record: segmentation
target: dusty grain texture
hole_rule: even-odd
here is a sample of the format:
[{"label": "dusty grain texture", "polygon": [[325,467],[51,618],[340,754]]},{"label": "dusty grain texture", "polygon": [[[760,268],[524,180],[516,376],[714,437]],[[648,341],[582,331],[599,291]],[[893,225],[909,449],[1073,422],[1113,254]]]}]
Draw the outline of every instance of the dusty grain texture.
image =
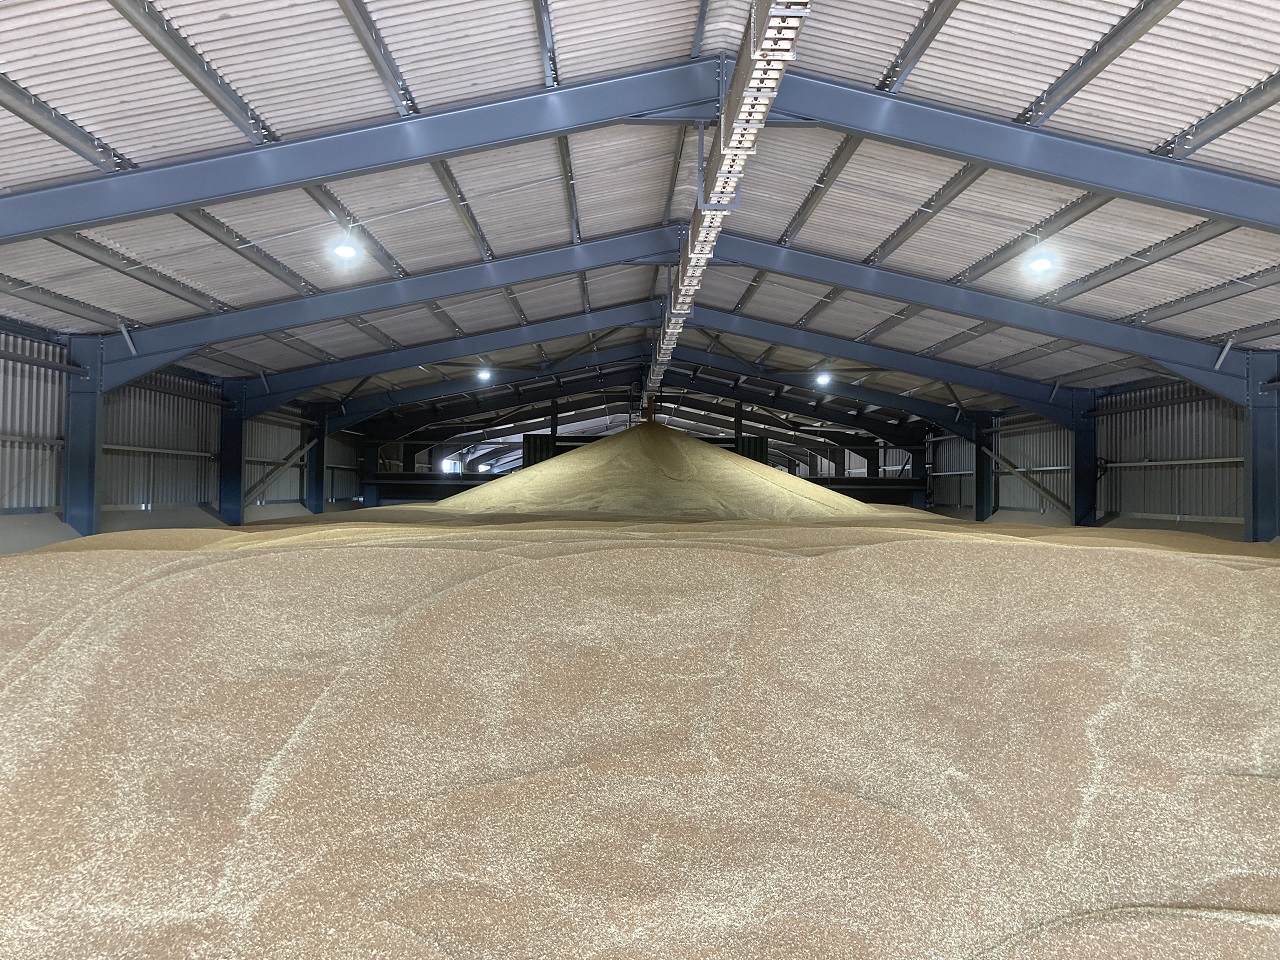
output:
[{"label": "dusty grain texture", "polygon": [[[0,957],[211,958],[913,958],[1046,960],[1280,957],[1280,565],[1276,549],[1181,537],[970,525],[866,506],[784,522],[808,496],[787,483],[770,490],[698,469],[712,448],[668,437],[693,466],[667,508],[651,476],[628,493],[618,472],[603,489],[586,454],[560,457],[558,483],[575,483],[612,518],[557,517],[542,509],[552,494],[503,483],[531,514],[482,512],[479,504],[363,511],[329,522],[218,532],[106,535],[0,561]],[[719,502],[719,521],[670,521],[683,509]],[[617,455],[634,474],[646,471],[643,449]],[[747,489],[738,503],[695,488]]]}]

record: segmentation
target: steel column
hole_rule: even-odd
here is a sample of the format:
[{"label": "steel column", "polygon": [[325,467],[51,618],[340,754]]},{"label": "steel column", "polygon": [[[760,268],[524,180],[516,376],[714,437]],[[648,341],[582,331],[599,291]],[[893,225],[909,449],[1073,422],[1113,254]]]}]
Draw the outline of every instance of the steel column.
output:
[{"label": "steel column", "polygon": [[88,377],[70,376],[66,378],[66,425],[64,443],[63,488],[62,494],[63,520],[84,537],[96,534],[99,528],[99,492],[97,482],[101,451],[102,394],[101,383],[102,361],[102,338],[78,338],[71,341],[68,353],[69,362],[88,371]]},{"label": "steel column", "polygon": [[218,458],[219,472],[218,489],[219,515],[230,526],[240,526],[244,519],[244,478],[245,422],[243,414],[243,384],[231,382],[223,387],[224,399],[229,402],[221,408],[219,453]]},{"label": "steel column", "polygon": [[306,454],[304,469],[304,505],[311,514],[321,514],[325,511],[326,449],[327,430],[325,423],[326,416],[324,408],[317,406],[304,407],[304,416],[315,422],[313,426],[308,427],[310,438],[314,442]]},{"label": "steel column", "polygon": [[1280,388],[1280,353],[1255,351],[1249,354],[1247,429],[1245,452],[1245,540],[1250,542],[1271,541],[1280,535]]},{"label": "steel column", "polygon": [[993,426],[994,419],[990,414],[980,413],[975,415],[977,421],[972,442],[974,462],[974,506],[973,519],[977,522],[984,522],[992,516],[996,509],[997,495],[996,489],[997,473],[994,467],[994,461],[984,452],[983,447],[987,440],[988,432]]},{"label": "steel column", "polygon": [[378,442],[366,442],[363,446],[363,453],[361,469],[362,489],[362,506],[367,507],[375,507],[379,505],[378,488],[375,482],[378,471],[378,463],[382,444]]},{"label": "steel column", "polygon": [[1076,401],[1073,405],[1072,497],[1072,523],[1077,526],[1094,526],[1097,521],[1097,418],[1089,415],[1096,403],[1092,399],[1087,402]]}]

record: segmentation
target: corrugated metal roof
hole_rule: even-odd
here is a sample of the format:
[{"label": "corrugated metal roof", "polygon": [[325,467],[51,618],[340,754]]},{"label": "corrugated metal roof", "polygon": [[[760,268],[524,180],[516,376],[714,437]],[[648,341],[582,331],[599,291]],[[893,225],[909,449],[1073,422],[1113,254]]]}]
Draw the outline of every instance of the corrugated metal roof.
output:
[{"label": "corrugated metal roof", "polygon": [[451,338],[454,334],[453,326],[439,318],[425,305],[416,304],[410,306],[364,315],[373,325],[398,342],[408,345],[413,345]]},{"label": "corrugated metal roof", "polygon": [[598,308],[644,300],[652,296],[654,272],[653,268],[620,266],[602,268],[587,272],[588,292],[593,308]]},{"label": "corrugated metal roof", "polygon": [[415,0],[366,0],[366,5],[421,109],[425,112],[447,104],[484,99],[544,86],[541,52],[533,3],[528,0],[468,0],[467,4],[443,5]]},{"label": "corrugated metal roof", "polygon": [[202,312],[199,308],[170,296],[116,271],[98,265],[43,240],[36,240],[0,247],[0,272],[77,300],[140,322],[149,323],[193,316]]},{"label": "corrugated metal roof", "polygon": [[383,347],[355,326],[342,320],[315,324],[286,331],[287,335],[340,358],[346,358],[383,351]]},{"label": "corrugated metal roof", "polygon": [[[1231,298],[1212,305],[1195,310],[1151,324],[1152,328],[1195,337],[1204,337],[1233,332],[1237,330],[1274,322],[1280,318],[1280,287],[1272,286]],[[1259,348],[1264,341],[1249,344],[1251,348]]]},{"label": "corrugated metal roof", "polygon": [[959,170],[962,164],[953,160],[872,141],[864,141],[798,234],[795,246],[853,260],[862,260]]},{"label": "corrugated metal roof", "polygon": [[451,203],[431,165],[423,164],[335,182],[327,186],[404,267],[415,274],[480,259],[477,248]]},{"label": "corrugated metal roof", "polygon": [[[1020,298],[1031,299],[1135,253],[1191,227],[1201,221],[1193,216],[1122,200],[1112,200],[1100,209],[1052,236],[1025,253],[973,282],[977,288]],[[1043,273],[1033,273],[1027,265],[1042,258],[1051,260],[1055,267]],[[1075,300],[1065,302],[1068,309],[1075,309]]]},{"label": "corrugated metal roof", "polygon": [[929,0],[861,0],[851,4],[815,2],[797,44],[796,67],[803,71],[815,73],[854,83],[873,85],[882,78],[929,4]]},{"label": "corrugated metal roof", "polygon": [[698,146],[696,131],[687,133],[680,156],[680,166],[677,174],[670,217],[676,220],[687,221],[691,219],[696,197],[696,185]]},{"label": "corrugated metal roof", "polygon": [[160,216],[125,222],[83,231],[88,236],[167,275],[231,305],[242,306],[286,298],[295,294],[291,288],[175,216]]},{"label": "corrugated metal roof", "polygon": [[741,42],[750,6],[750,0],[709,0],[700,52],[704,55],[713,55],[721,51],[736,52]]},{"label": "corrugated metal roof", "polygon": [[940,358],[955,362],[978,366],[989,364],[1039,345],[1050,342],[1053,338],[1032,332],[1010,327],[1005,327],[935,354]]},{"label": "corrugated metal roof", "polygon": [[922,350],[977,325],[977,321],[967,318],[930,309],[921,313],[877,337],[876,345],[913,352]]},{"label": "corrugated metal roof", "polygon": [[847,291],[842,294],[807,325],[808,329],[846,338],[855,339],[903,308],[905,304],[852,291]]},{"label": "corrugated metal roof", "polygon": [[1078,190],[1047,182],[1034,180],[996,170],[989,170],[884,261],[888,267],[939,279],[948,279],[990,252],[1003,246],[1081,194]]},{"label": "corrugated metal roof", "polygon": [[38,304],[31,303],[0,292],[0,316],[33,324],[61,332],[77,333],[82,332],[102,333],[104,329],[99,325]]},{"label": "corrugated metal roof", "polygon": [[1247,229],[1240,229],[1202,244],[1068,301],[1068,308],[1108,318],[1122,317],[1255,272],[1280,261],[1280,236]]},{"label": "corrugated metal roof", "polygon": [[344,238],[344,231],[335,224],[324,210],[301,190],[291,190],[207,207],[209,212],[308,280],[324,288],[335,288],[389,278],[387,274],[363,249],[348,261],[333,255],[333,248]]},{"label": "corrugated metal roof", "polygon": [[[741,210],[729,215],[726,228],[729,232],[776,242],[813,187],[843,138],[836,134],[818,128],[772,128],[765,130],[759,139],[757,154],[747,160],[746,174],[741,183]],[[696,139],[689,159],[696,176]],[[713,143],[709,137],[705,148],[709,154]]]},{"label": "corrugated metal roof", "polygon": [[[1077,347],[1067,350],[1059,351],[1030,360],[1004,371],[1012,375],[1041,380],[1051,380],[1107,363],[1125,359],[1125,355],[1086,347]],[[1106,372],[1100,371],[1099,376]]]},{"label": "corrugated metal roof", "polygon": [[285,4],[246,0],[154,0],[156,6],[279,135],[286,138],[328,128],[398,115],[396,108],[340,8],[331,0],[290,0]]},{"label": "corrugated metal roof", "polygon": [[512,311],[502,290],[489,290],[446,299],[439,302],[453,320],[468,334],[518,326],[518,319]]},{"label": "corrugated metal roof", "polygon": [[559,77],[562,82],[575,82],[592,77],[629,71],[645,65],[687,57],[691,48],[698,11],[698,0],[648,0],[644,4],[629,0],[548,0]]},{"label": "corrugated metal roof", "polygon": [[1280,178],[1280,152],[1275,147],[1280,141],[1280,107],[1273,107],[1195,151],[1189,158],[1195,162],[1275,180]]},{"label": "corrugated metal roof", "polygon": [[1280,47],[1280,12],[1272,0],[1185,0],[1047,121],[1045,127],[1140,148],[1151,149],[1273,73],[1277,66],[1277,51]]},{"label": "corrugated metal roof", "polygon": [[791,324],[796,322],[828,292],[829,287],[794,278],[771,274],[758,288],[743,312],[752,317],[777,322]]},{"label": "corrugated metal roof", "polygon": [[696,303],[717,309],[731,310],[740,298],[756,271],[750,268],[740,267],[712,266],[705,271],[701,288],[699,289]]},{"label": "corrugated metal roof", "polygon": [[572,241],[566,193],[555,140],[545,140],[454,158],[450,165],[464,195],[492,248],[500,256],[564,245]]},{"label": "corrugated metal roof", "polygon": [[245,359],[270,371],[280,371],[313,365],[316,361],[308,354],[279,341],[264,338],[247,343],[224,344],[220,348],[227,354]]},{"label": "corrugated metal roof", "polygon": [[1036,99],[1079,58],[1129,12],[1134,0],[1055,0],[1051,3],[1031,3],[1026,0],[964,0],[954,11],[901,89],[906,96],[958,106],[1011,120]]},{"label": "corrugated metal roof", "polygon": [[583,308],[580,281],[576,274],[516,285],[513,289],[528,318],[532,321],[579,314]]},{"label": "corrugated metal roof", "polygon": [[238,129],[172,66],[167,59],[106,3],[96,0],[6,0],[2,12],[4,27],[0,32],[0,65],[7,76],[135,162],[143,163],[245,144],[245,139]]},{"label": "corrugated metal roof", "polygon": [[93,178],[97,168],[79,156],[41,133],[24,121],[0,108],[0,142],[3,146],[3,162],[0,166],[0,194],[64,179]]},{"label": "corrugated metal roof", "polygon": [[675,140],[671,131],[658,126],[638,125],[617,125],[568,136],[582,236],[591,238],[659,224],[663,217],[674,158]]}]

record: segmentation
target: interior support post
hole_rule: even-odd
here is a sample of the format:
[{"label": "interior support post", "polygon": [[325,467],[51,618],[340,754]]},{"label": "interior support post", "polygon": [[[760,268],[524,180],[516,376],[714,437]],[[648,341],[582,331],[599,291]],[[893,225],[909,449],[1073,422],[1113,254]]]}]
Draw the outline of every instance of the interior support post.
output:
[{"label": "interior support post", "polygon": [[325,483],[327,470],[326,459],[327,424],[325,410],[319,406],[304,407],[304,416],[308,419],[316,421],[313,426],[308,427],[309,438],[315,442],[305,454],[304,479],[304,505],[309,512],[316,515],[324,513],[326,500],[325,491]]},{"label": "interior support post", "polygon": [[987,520],[995,513],[996,503],[996,472],[994,462],[983,449],[987,442],[987,432],[993,425],[994,419],[989,413],[975,414],[973,446],[974,470],[974,520],[979,523]]},{"label": "interior support post", "polygon": [[1097,465],[1098,459],[1097,418],[1088,415],[1094,405],[1094,398],[1091,392],[1081,391],[1073,395],[1072,499],[1072,521],[1074,526],[1095,526],[1097,521]]},{"label": "interior support post", "polygon": [[100,492],[98,488],[98,469],[102,453],[101,432],[103,403],[102,384],[103,341],[101,337],[73,337],[68,350],[68,361],[87,370],[88,376],[67,375],[66,416],[62,494],[63,520],[84,537],[99,532],[100,507]]},{"label": "interior support post", "polygon": [[378,473],[381,444],[375,441],[366,441],[363,446],[363,454],[361,474],[362,484],[362,503],[364,507],[375,507],[379,505],[378,487],[375,482]]},{"label": "interior support post", "polygon": [[1244,493],[1245,540],[1251,542],[1266,542],[1280,536],[1280,353],[1269,351],[1250,351],[1248,357]]},{"label": "interior support post", "polygon": [[243,414],[244,389],[243,382],[229,381],[223,386],[223,398],[225,402],[221,409],[218,466],[218,493],[219,515],[227,525],[238,526],[244,522],[244,480],[245,420]]}]

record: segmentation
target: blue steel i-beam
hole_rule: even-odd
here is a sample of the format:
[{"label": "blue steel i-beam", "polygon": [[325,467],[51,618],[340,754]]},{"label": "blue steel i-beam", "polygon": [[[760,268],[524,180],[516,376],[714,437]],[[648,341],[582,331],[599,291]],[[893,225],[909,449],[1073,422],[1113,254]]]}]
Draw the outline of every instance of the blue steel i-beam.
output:
[{"label": "blue steel i-beam", "polygon": [[1096,404],[1096,396],[1086,390],[1073,394],[1073,424],[1072,428],[1073,448],[1071,464],[1072,472],[1072,521],[1075,526],[1095,526],[1097,521],[1097,464],[1098,454],[1096,417],[1088,416]]},{"label": "blue steel i-beam", "polygon": [[236,381],[228,381],[223,389],[225,405],[221,407],[218,467],[218,513],[225,523],[232,526],[242,525],[244,518],[244,481],[245,421],[243,414],[243,384]]},{"label": "blue steel i-beam", "polygon": [[1264,542],[1280,537],[1280,353],[1273,351],[1251,351],[1249,355],[1247,426],[1245,453],[1245,541]]},{"label": "blue steel i-beam", "polygon": [[380,452],[382,444],[378,442],[366,442],[363,447],[361,471],[362,491],[362,506],[367,507],[375,507],[379,505],[379,489],[376,482]]},{"label": "blue steel i-beam", "polygon": [[983,446],[990,442],[990,432],[994,423],[994,416],[984,413],[976,413],[972,443],[974,462],[974,506],[973,519],[977,522],[986,521],[994,514],[996,502],[996,472],[993,461],[983,450]]},{"label": "blue steel i-beam", "polygon": [[97,482],[101,450],[100,436],[103,406],[101,384],[102,358],[102,338],[73,338],[68,349],[68,362],[86,369],[88,377],[67,375],[62,502],[64,522],[83,536],[97,534],[99,527],[99,494]]},{"label": "blue steel i-beam", "polygon": [[324,513],[326,498],[325,494],[326,464],[326,441],[327,435],[325,412],[322,407],[308,405],[304,410],[304,416],[316,422],[309,429],[309,439],[316,441],[305,455],[304,478],[304,505],[309,512],[316,515]]}]

